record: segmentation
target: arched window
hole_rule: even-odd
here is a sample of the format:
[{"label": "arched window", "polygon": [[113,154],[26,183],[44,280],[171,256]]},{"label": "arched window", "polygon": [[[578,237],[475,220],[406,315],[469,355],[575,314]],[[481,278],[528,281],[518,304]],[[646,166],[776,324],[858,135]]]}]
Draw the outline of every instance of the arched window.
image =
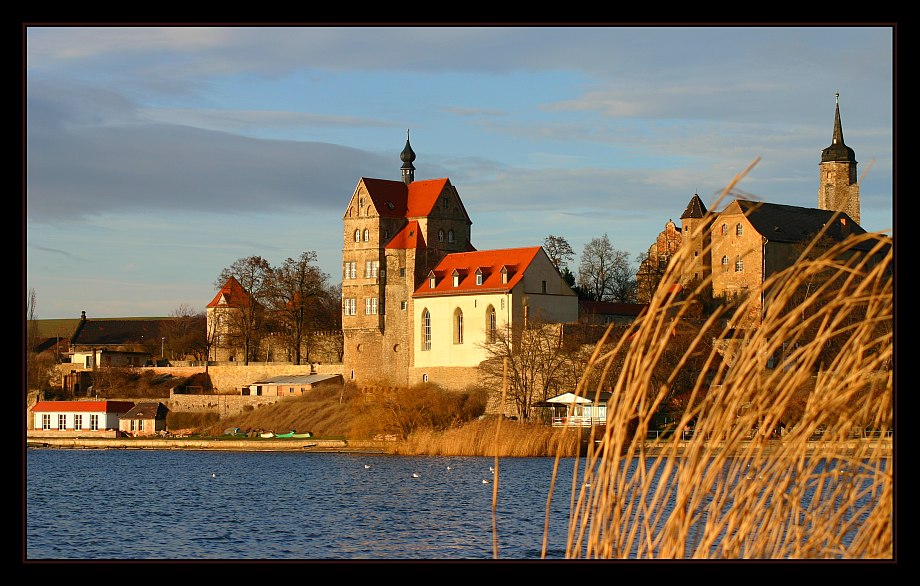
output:
[{"label": "arched window", "polygon": [[438,240],[439,242],[443,242],[444,238],[444,232],[442,229],[438,231]]},{"label": "arched window", "polygon": [[486,335],[487,343],[493,343],[497,340],[495,338],[496,332],[496,312],[494,306],[489,305],[486,311]]},{"label": "arched window", "polygon": [[735,262],[735,272],[743,272],[743,262],[742,257],[738,256]]},{"label": "arched window", "polygon": [[369,241],[369,230],[365,228],[363,234],[363,239],[365,242]]},{"label": "arched window", "polygon": [[451,229],[449,230],[448,231],[448,242],[451,243],[455,242],[455,235],[454,231]]},{"label": "arched window", "polygon": [[729,266],[729,260],[727,256],[723,256],[721,260],[722,271],[727,273]]},{"label": "arched window", "polygon": [[743,234],[743,225],[739,222],[736,226],[736,235],[738,236],[742,236]]},{"label": "arched window", "polygon": [[463,344],[463,314],[461,309],[457,308],[454,313],[454,340],[453,340],[455,344]]},{"label": "arched window", "polygon": [[723,236],[727,235],[728,231],[728,227],[727,224],[722,224],[721,228],[721,232]]},{"label": "arched window", "polygon": [[357,228],[354,233],[354,240],[355,242],[359,242],[361,237],[359,228],[358,230]]},{"label": "arched window", "polygon": [[422,314],[422,338],[423,342],[422,346],[422,350],[428,351],[431,350],[431,322],[430,313],[426,308]]}]

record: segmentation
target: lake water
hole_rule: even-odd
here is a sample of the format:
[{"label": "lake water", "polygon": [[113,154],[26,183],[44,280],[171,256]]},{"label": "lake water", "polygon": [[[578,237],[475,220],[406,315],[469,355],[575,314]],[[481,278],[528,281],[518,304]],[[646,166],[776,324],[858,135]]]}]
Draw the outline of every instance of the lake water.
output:
[{"label": "lake water", "polygon": [[[26,559],[35,560],[341,559],[493,559],[493,555],[491,457],[406,457],[374,454],[44,449],[27,449],[27,480]],[[546,506],[554,458],[501,458],[496,517],[499,559],[540,559]],[[565,459],[561,464],[551,511],[549,557],[564,558],[573,459]]]},{"label": "lake water", "polygon": [[[493,560],[493,457],[409,457],[378,454],[159,450],[96,450],[29,448],[26,455],[26,560]],[[566,551],[574,458],[561,459],[555,484],[551,484],[555,458],[501,458],[495,521],[499,560],[541,559],[548,496],[552,488],[546,558],[563,559]]]}]

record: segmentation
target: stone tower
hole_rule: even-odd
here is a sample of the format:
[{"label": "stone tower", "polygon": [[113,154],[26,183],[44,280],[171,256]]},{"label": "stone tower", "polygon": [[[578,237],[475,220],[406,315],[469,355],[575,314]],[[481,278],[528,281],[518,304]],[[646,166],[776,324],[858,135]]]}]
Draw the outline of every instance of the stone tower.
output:
[{"label": "stone tower", "polygon": [[408,384],[408,372],[412,364],[412,349],[417,332],[413,320],[413,293],[428,273],[446,254],[474,250],[471,244],[471,221],[455,188],[447,178],[415,181],[415,157],[407,136],[406,144],[401,155],[401,181],[361,178],[349,202],[343,217],[342,327],[343,335],[343,372],[346,382],[367,383]]},{"label": "stone tower", "polygon": [[693,262],[682,276],[682,285],[694,281],[698,282],[706,280],[711,272],[711,235],[710,230],[713,217],[708,211],[698,194],[694,194],[680,218],[682,223],[682,245],[690,248]]},{"label": "stone tower", "polygon": [[839,92],[835,96],[836,105],[832,144],[822,151],[819,174],[818,209],[845,212],[855,223],[860,224],[860,210],[859,187],[857,177],[857,163],[853,149],[845,145],[843,135],[839,107]]}]

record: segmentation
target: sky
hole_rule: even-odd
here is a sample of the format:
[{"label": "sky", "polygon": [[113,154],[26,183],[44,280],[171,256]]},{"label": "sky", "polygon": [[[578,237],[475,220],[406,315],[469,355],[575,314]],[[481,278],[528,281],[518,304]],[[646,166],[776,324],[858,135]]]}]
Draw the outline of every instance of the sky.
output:
[{"label": "sky", "polygon": [[472,244],[479,250],[541,245],[547,236],[564,236],[577,254],[569,267],[576,275],[581,251],[591,239],[607,235],[613,247],[635,257],[646,251],[669,220],[677,222],[695,193],[711,210],[725,207],[724,189],[753,163],[729,196],[816,209],[820,152],[831,144],[836,100],[840,109],[845,143],[856,151],[863,229],[894,234],[895,26],[458,26],[52,26],[24,23],[24,289],[35,292],[35,318],[170,317],[182,306],[201,312],[217,293],[219,273],[239,259],[259,255],[274,267],[311,250],[332,284],[341,283],[342,215],[361,177],[400,180],[400,154],[408,136],[415,154],[416,180],[450,178],[472,219]]}]

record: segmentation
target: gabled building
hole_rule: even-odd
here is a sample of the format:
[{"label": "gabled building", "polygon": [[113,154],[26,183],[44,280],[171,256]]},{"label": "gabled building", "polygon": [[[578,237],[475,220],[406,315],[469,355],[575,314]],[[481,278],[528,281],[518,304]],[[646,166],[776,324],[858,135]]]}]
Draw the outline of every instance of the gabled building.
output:
[{"label": "gabled building", "polygon": [[518,325],[526,327],[530,321],[542,323],[564,323],[578,321],[578,302],[576,294],[563,279],[542,248],[542,246],[448,254],[426,277],[414,292],[414,322],[418,331],[413,348],[413,370],[419,381],[446,382],[437,380],[427,369],[449,367],[475,367],[488,357],[484,345],[498,341],[495,334],[515,329]]},{"label": "gabled building", "polygon": [[[342,325],[343,337],[343,369],[346,381],[408,385],[430,380],[449,387],[461,386],[470,381],[471,371],[461,376],[457,368],[473,369],[483,353],[473,351],[472,338],[485,336],[487,306],[493,306],[499,319],[504,310],[506,320],[523,319],[524,307],[547,309],[551,315],[571,321],[577,320],[577,303],[571,290],[539,247],[477,253],[471,239],[471,221],[456,188],[448,178],[415,181],[415,156],[408,139],[402,153],[401,181],[361,178],[348,203],[343,218]],[[463,327],[464,343],[453,344],[450,337],[439,338],[452,328],[455,311],[476,318]],[[428,315],[430,341],[438,350],[426,350],[422,318]],[[559,307],[542,307],[550,297],[562,301]],[[503,269],[509,282],[501,282]],[[476,281],[488,282],[486,289]]]},{"label": "gabled building", "polygon": [[135,403],[128,401],[119,401],[99,400],[97,401],[39,401],[32,407],[33,421],[29,435],[52,435],[73,436],[86,434],[113,437],[119,428],[119,418],[134,407]]},{"label": "gabled building", "polygon": [[239,330],[239,324],[245,317],[245,313],[259,305],[243,287],[236,278],[231,276],[206,307],[207,335],[212,342],[208,360],[217,361],[245,361],[245,349],[238,337],[232,334]]},{"label": "gabled building", "polygon": [[154,354],[160,354],[162,343],[162,323],[166,318],[128,318],[88,319],[83,311],[79,323],[70,341],[68,354],[71,363],[78,364],[87,369],[95,369],[99,367],[141,367],[150,362]]},{"label": "gabled building", "polygon": [[155,435],[166,430],[166,417],[169,410],[162,402],[143,402],[137,404],[119,418],[119,431],[124,435],[139,437]]}]

